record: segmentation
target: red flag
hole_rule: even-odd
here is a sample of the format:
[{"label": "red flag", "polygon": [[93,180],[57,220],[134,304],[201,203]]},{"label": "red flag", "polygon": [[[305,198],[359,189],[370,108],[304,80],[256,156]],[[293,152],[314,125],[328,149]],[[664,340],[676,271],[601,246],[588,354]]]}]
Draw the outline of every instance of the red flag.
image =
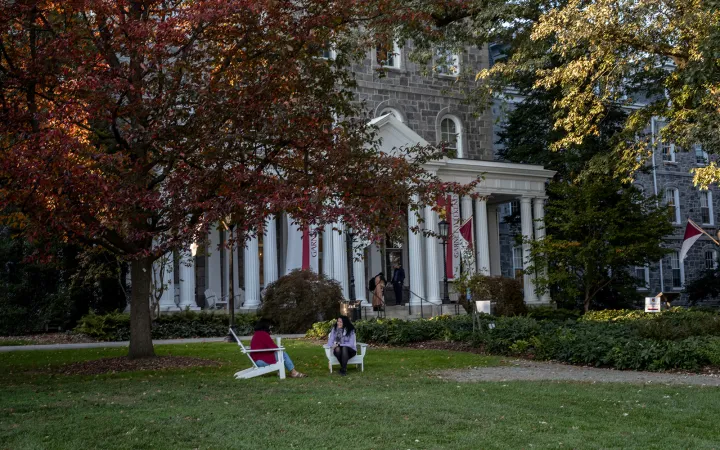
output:
[{"label": "red flag", "polygon": [[309,227],[306,225],[303,229],[302,240],[302,259],[301,266],[302,270],[310,270],[310,240]]},{"label": "red flag", "polygon": [[692,245],[700,238],[704,231],[692,221],[688,219],[688,221],[685,232],[682,246],[679,255],[679,260],[683,261],[687,253]]},{"label": "red flag", "polygon": [[472,247],[473,241],[472,235],[473,227],[472,216],[466,220],[466,221],[459,229],[460,234],[466,241],[470,247]]}]

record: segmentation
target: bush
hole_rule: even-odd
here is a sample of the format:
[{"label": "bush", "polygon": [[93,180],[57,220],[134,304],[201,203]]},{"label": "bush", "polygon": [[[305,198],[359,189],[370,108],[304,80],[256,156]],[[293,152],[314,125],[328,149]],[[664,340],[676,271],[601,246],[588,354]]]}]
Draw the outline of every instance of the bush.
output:
[{"label": "bush", "polygon": [[[152,339],[159,339],[198,338],[209,337],[222,337],[228,335],[229,321],[229,316],[225,314],[204,313],[188,311],[178,313],[161,315],[152,323]],[[122,341],[129,340],[130,334],[130,315],[116,312],[103,315],[97,315],[91,312],[81,318],[74,332],[81,333],[102,341]],[[235,315],[236,332],[239,336],[250,335],[254,332],[254,325],[257,319],[256,315]]]},{"label": "bush", "polygon": [[522,292],[522,287],[518,281],[514,279],[501,277],[494,277],[477,274],[473,274],[468,277],[464,276],[455,282],[455,289],[460,293],[461,303],[469,313],[473,309],[467,302],[465,293],[469,291],[470,295],[471,301],[491,300],[494,304],[494,314],[497,316],[509,316],[522,315],[527,311]]},{"label": "bush", "polygon": [[556,308],[549,306],[537,306],[529,309],[527,316],[539,320],[552,320],[556,321],[577,320],[582,314],[582,312],[578,310],[572,310],[560,308]]},{"label": "bush", "polygon": [[272,320],[276,325],[277,332],[288,333],[304,332],[312,327],[315,322],[326,321],[337,317],[340,313],[340,304],[343,299],[339,283],[323,275],[306,270],[295,270],[287,275],[282,277],[267,287],[260,314],[261,316]]},{"label": "bush", "polygon": [[[358,340],[375,343],[401,345],[413,342],[438,339],[468,341],[492,354],[519,355],[544,360],[555,360],[569,363],[638,370],[666,370],[673,369],[696,370],[709,365],[720,367],[720,314],[675,308],[661,313],[647,313],[632,310],[608,311],[589,313],[581,320],[561,320],[575,315],[562,312],[553,318],[543,320],[532,317],[495,317],[486,315],[480,316],[480,331],[473,332],[472,317],[468,315],[451,317],[441,316],[426,320],[406,321],[397,319],[360,321],[356,323]],[[313,325],[308,335],[325,339],[333,322],[331,321]],[[540,310],[540,316],[553,316]]]}]

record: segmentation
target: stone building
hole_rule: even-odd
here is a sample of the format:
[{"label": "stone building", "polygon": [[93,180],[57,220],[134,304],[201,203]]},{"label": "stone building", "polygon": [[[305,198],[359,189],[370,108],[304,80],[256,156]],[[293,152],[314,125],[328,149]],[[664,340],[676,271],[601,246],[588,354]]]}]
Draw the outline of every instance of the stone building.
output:
[{"label": "stone building", "polygon": [[[383,271],[390,280],[394,263],[401,262],[406,272],[403,303],[426,306],[440,313],[443,298],[457,299],[457,294],[443,292],[445,274],[451,280],[461,271],[458,226],[472,216],[474,263],[465,263],[464,270],[475,270],[486,274],[501,275],[501,261],[504,257],[500,242],[498,207],[508,202],[516,201],[521,219],[521,233],[528,238],[544,236],[541,221],[544,214],[545,184],[554,173],[537,166],[493,161],[493,116],[489,110],[479,114],[463,102],[464,93],[457,89],[459,76],[475,73],[488,65],[488,49],[469,48],[459,55],[437,52],[446,63],[435,68],[416,65],[407,58],[412,42],[402,48],[393,44],[385,48],[369,49],[364,60],[356,62],[352,68],[357,82],[356,95],[371,125],[376,127],[383,152],[404,146],[446,143],[456,150],[457,157],[428,164],[428,168],[446,181],[469,182],[480,176],[484,177],[477,189],[476,198],[449,198],[447,210],[451,219],[451,241],[444,251],[438,239],[408,231],[416,225],[437,231],[439,215],[427,206],[418,219],[414,213],[407,214],[408,230],[402,238],[366,246],[354,261],[348,257],[347,233],[338,233],[344,229],[342,222],[320,229],[299,230],[288,215],[269,219],[265,234],[247,242],[245,248],[231,252],[217,247],[225,238],[225,232],[218,228],[210,233],[208,247],[196,247],[167,256],[165,264],[156,268],[156,275],[163,274],[163,283],[169,287],[160,298],[160,309],[166,311],[203,308],[228,298],[231,281],[237,294],[236,303],[244,310],[256,310],[262,300],[262,288],[293,269],[306,268],[324,273],[340,282],[345,298],[354,298],[367,304],[366,279]],[[551,302],[548,294],[538,298],[534,293],[532,277],[524,276],[525,300],[530,304],[545,304]],[[400,303],[389,286],[385,296],[388,305]],[[324,56],[332,59],[332,51],[327,51]],[[232,257],[233,276],[229,275]],[[529,249],[521,249],[524,255]]]}]

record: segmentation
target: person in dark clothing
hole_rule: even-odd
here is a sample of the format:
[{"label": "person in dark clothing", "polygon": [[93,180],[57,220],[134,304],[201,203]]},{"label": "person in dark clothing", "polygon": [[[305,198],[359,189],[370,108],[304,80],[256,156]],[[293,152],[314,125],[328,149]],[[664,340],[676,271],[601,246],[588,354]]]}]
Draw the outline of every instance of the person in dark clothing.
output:
[{"label": "person in dark clothing", "polygon": [[405,277],[405,273],[400,263],[397,263],[394,270],[392,280],[394,292],[395,293],[396,305],[403,306],[403,286]]}]

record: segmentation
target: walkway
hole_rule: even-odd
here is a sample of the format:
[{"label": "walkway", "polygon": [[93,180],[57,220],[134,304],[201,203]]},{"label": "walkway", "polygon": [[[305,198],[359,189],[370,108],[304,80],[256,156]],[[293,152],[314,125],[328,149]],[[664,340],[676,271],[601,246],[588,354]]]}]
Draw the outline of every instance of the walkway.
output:
[{"label": "walkway", "polygon": [[[62,350],[77,349],[100,348],[125,347],[129,347],[129,341],[120,341],[118,342],[104,342],[65,344],[31,345],[7,346],[0,346],[0,352],[28,351],[33,350]],[[163,340],[153,340],[154,345],[191,344],[202,343],[221,342],[225,341],[225,338],[220,337],[216,338],[175,339]],[[281,337],[285,339],[294,339],[304,337],[304,334],[282,334],[273,336]],[[241,336],[240,339],[245,340],[250,340],[252,336]]]},{"label": "walkway", "polygon": [[599,368],[568,365],[557,363],[521,360],[506,361],[508,365],[492,367],[482,367],[432,372],[439,378],[457,382],[499,382],[522,381],[556,381],[563,382],[612,383],[617,382],[650,385],[677,385],[720,386],[720,376],[716,374],[694,374],[688,373],[627,371]]}]

